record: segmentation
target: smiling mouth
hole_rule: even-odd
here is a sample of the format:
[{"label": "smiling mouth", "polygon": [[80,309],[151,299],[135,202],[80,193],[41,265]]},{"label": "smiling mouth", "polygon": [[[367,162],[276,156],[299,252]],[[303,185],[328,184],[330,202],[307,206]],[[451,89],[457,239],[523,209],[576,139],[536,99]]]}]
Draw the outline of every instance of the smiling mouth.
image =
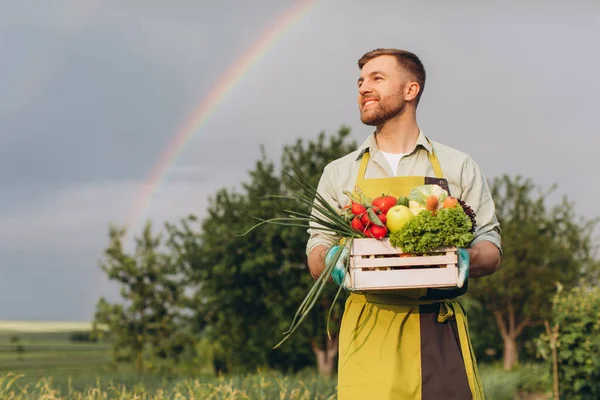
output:
[{"label": "smiling mouth", "polygon": [[375,100],[371,99],[372,100],[368,100],[363,103],[363,107],[366,107],[373,104],[377,103],[379,101]]}]

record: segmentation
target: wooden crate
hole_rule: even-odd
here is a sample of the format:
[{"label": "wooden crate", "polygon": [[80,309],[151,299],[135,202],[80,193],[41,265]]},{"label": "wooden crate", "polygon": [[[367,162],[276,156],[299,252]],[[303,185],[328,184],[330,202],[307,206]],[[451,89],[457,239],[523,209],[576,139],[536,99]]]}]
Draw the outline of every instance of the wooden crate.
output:
[{"label": "wooden crate", "polygon": [[[401,250],[390,245],[389,238],[381,240],[369,238],[354,239],[351,251],[350,266],[350,285],[352,290],[361,291],[389,291],[405,289],[426,288],[449,288],[456,287],[458,278],[457,257],[457,248],[440,248],[423,255],[402,255]],[[375,258],[370,256],[385,256],[385,258]]]}]

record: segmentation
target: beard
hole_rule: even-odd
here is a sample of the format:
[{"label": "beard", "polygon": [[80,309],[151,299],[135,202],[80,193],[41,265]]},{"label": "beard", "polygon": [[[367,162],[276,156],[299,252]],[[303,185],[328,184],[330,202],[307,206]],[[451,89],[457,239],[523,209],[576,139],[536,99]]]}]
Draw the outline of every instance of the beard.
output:
[{"label": "beard", "polygon": [[374,105],[370,106],[366,109],[361,109],[361,120],[365,125],[372,126],[378,126],[382,125],[387,121],[399,115],[404,110],[405,104],[399,99],[387,97],[388,98],[381,99]]}]

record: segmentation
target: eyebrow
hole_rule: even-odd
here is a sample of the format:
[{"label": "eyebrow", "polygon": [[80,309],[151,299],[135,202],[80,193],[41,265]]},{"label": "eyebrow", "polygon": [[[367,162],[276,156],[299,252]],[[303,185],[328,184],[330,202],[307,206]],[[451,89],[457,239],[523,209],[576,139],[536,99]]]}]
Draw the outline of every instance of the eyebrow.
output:
[{"label": "eyebrow", "polygon": [[[376,75],[381,75],[386,76],[386,74],[380,71],[374,71],[369,74],[369,77],[372,77]],[[365,80],[361,77],[360,77],[357,82],[359,84]]]}]

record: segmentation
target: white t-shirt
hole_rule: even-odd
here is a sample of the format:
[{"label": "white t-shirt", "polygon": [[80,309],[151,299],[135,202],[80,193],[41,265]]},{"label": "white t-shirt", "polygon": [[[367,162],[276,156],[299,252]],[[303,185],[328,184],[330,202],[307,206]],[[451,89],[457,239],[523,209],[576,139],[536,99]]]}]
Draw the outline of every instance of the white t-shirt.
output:
[{"label": "white t-shirt", "polygon": [[381,151],[387,160],[391,168],[393,175],[396,176],[398,166],[400,161],[405,154],[403,153],[388,153]]}]

